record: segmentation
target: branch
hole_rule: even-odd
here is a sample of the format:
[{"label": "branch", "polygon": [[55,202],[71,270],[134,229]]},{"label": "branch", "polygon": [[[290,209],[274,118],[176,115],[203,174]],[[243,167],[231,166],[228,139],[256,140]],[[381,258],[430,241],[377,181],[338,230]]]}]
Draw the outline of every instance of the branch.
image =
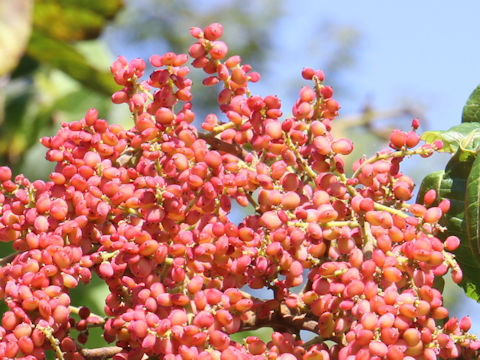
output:
[{"label": "branch", "polygon": [[231,144],[224,141],[215,137],[214,135],[210,134],[202,133],[198,133],[198,138],[205,140],[213,149],[224,152],[229,153],[236,156],[242,160],[244,160],[246,153],[246,151],[241,148],[238,144]]},{"label": "branch", "polygon": [[18,254],[19,256],[19,252],[15,252],[13,253],[12,253],[3,258],[0,258],[0,267],[2,267],[9,263],[13,261]]},{"label": "branch", "polygon": [[[318,324],[318,318],[307,312],[301,312],[303,313],[296,312],[284,304],[281,304],[279,309],[271,312],[269,316],[265,318],[258,318],[255,313],[251,313],[248,319],[243,322],[240,331],[255,330],[264,327],[272,327],[275,331],[286,332],[297,332],[304,330],[319,334],[321,330]],[[327,340],[330,340],[341,344],[341,339],[333,336]]]},{"label": "branch", "polygon": [[86,359],[95,360],[101,360],[111,358],[118,353],[123,350],[121,347],[115,346],[111,346],[109,347],[98,348],[92,349],[81,349],[80,352]]}]

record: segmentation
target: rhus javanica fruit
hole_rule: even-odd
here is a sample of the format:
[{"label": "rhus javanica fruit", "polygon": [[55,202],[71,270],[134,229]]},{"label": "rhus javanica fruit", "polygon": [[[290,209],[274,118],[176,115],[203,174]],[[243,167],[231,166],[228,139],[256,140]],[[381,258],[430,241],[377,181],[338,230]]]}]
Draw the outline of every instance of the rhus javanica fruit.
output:
[{"label": "rhus javanica fruit", "polygon": [[[306,68],[301,72],[305,82],[289,116],[284,116],[280,101],[275,95],[259,96],[252,94],[248,85],[261,77],[237,55],[227,57],[228,47],[221,39],[222,25],[215,23],[203,28],[190,29],[195,41],[186,54],[167,53],[149,57],[154,71],[146,78],[144,60],[119,57],[110,68],[121,89],[112,95],[114,104],[128,104],[134,124],[129,130],[101,118],[96,109],[89,109],[81,120],[64,124],[55,136],[41,139],[48,160],[57,164],[48,181],[31,180],[0,167],[0,241],[11,242],[16,252],[0,260],[0,294],[9,308],[2,316],[0,330],[0,358],[43,359],[47,349],[59,359],[101,359],[233,360],[240,359],[325,360],[478,359],[479,340],[468,332],[472,320],[450,317],[434,281],[449,271],[455,283],[462,281],[462,271],[451,252],[461,244],[457,236],[441,237],[445,229],[439,223],[449,209],[449,200],[439,201],[435,190],[427,191],[419,203],[410,202],[414,187],[412,179],[399,171],[404,157],[427,158],[444,145],[440,140],[421,144],[417,118],[412,121],[411,131],[392,131],[390,148],[354,162],[352,175],[347,177],[343,158],[354,150],[351,140],[330,134],[340,107],[320,70]],[[72,303],[69,292],[80,283],[88,284],[95,274],[109,286],[103,314],[92,314],[89,308]],[[195,119],[189,63],[207,74],[202,83],[218,100],[218,113]],[[231,340],[231,334],[270,326],[274,331],[269,340],[247,335],[242,343]],[[100,327],[109,347],[87,350],[88,329]],[[253,208],[239,223],[232,222],[232,205]],[[263,299],[250,295],[248,289],[265,289]]]}]

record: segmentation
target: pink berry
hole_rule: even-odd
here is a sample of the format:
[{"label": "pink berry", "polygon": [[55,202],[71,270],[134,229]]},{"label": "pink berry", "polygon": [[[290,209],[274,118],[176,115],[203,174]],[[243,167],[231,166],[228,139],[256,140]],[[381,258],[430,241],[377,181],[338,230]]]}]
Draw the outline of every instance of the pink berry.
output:
[{"label": "pink berry", "polygon": [[217,23],[213,23],[204,28],[204,34],[205,38],[211,41],[217,40],[218,39],[222,36],[223,32],[223,27],[221,24]]}]

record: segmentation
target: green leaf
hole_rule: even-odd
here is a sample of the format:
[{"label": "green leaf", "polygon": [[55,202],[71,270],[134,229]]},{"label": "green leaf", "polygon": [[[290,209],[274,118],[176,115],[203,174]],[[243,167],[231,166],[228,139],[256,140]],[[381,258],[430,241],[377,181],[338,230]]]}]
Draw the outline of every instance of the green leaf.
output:
[{"label": "green leaf", "polygon": [[2,58],[0,62],[0,77],[12,71],[17,65],[26,48],[31,31],[31,15],[33,4],[32,0],[17,0],[13,1],[0,1],[0,54],[2,54]]},{"label": "green leaf", "polygon": [[469,152],[476,153],[480,148],[480,123],[470,122],[472,123],[464,123],[455,126],[447,130],[431,131],[425,132],[421,137],[426,143],[433,144],[433,142],[439,140],[443,141],[443,147],[440,151],[444,152],[455,153],[459,148],[465,152]]},{"label": "green leaf", "polygon": [[[422,183],[419,194],[417,199],[423,200],[423,195],[430,189],[435,189],[438,195],[437,199],[437,203],[443,199],[450,199],[450,209],[443,220],[442,224],[447,230],[438,236],[445,238],[451,235],[457,236],[461,239],[460,246],[454,252],[457,261],[463,272],[463,279],[460,285],[468,296],[480,302],[480,258],[478,253],[473,253],[472,248],[467,229],[466,211],[471,211],[470,217],[476,214],[472,204],[470,204],[471,198],[467,196],[467,182],[473,197],[474,191],[475,181],[472,180],[476,172],[480,172],[480,166],[473,171],[474,163],[480,163],[476,155],[470,152],[463,152],[460,148],[450,160],[447,165],[444,172],[438,172],[428,175]],[[478,207],[478,200],[476,204]]]},{"label": "green leaf", "polygon": [[462,118],[462,123],[480,122],[480,84],[472,93],[467,101],[467,102],[463,109]]},{"label": "green leaf", "polygon": [[72,46],[66,43],[57,40],[37,30],[34,30],[27,51],[29,55],[41,63],[45,64],[62,71],[88,88],[110,95],[118,89],[118,87],[114,82],[110,73],[100,71],[89,64],[83,55]]}]

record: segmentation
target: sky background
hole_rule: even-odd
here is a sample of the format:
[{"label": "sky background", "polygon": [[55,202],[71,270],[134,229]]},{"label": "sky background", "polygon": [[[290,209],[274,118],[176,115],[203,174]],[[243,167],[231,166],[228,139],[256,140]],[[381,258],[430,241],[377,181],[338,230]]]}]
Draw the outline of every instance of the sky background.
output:
[{"label": "sky background", "polygon": [[[407,102],[422,109],[423,130],[445,129],[460,123],[462,109],[471,92],[480,82],[480,2],[471,0],[461,2],[404,0],[400,2],[386,1],[312,1],[287,0],[283,5],[283,14],[271,28],[273,45],[267,56],[266,66],[258,91],[263,95],[274,93],[284,100],[285,109],[289,110],[296,99],[292,96],[292,79],[300,79],[300,73],[303,67],[320,65],[324,59],[319,53],[329,44],[322,32],[322,24],[330,23],[354,28],[360,33],[359,43],[354,45],[354,65],[344,69],[336,79],[342,89],[338,98],[342,106],[341,115],[358,114],[367,99],[377,109],[388,109],[400,107]],[[480,334],[480,305],[464,297],[461,291],[450,293],[449,300],[458,303],[453,312],[455,316],[469,315],[473,318],[473,333]],[[130,58],[138,56],[147,57],[151,55],[152,44],[142,49],[138,48],[107,31],[105,37],[115,55],[123,54]],[[413,159],[407,162],[406,169],[414,172],[417,181],[429,172],[442,169],[449,158],[440,156],[431,161]],[[214,2],[203,0],[197,3],[198,7],[207,6],[214,8]],[[402,123],[397,125],[407,130],[409,123]],[[330,79],[327,72],[326,83]],[[379,149],[371,149],[371,154]]]},{"label": "sky background", "polygon": [[342,103],[345,112],[358,112],[358,103],[371,95],[374,104],[379,107],[388,107],[395,106],[397,101],[403,98],[418,99],[419,103],[426,106],[426,116],[436,127],[448,127],[458,122],[463,105],[471,92],[480,82],[480,46],[479,42],[480,28],[479,24],[480,2],[468,1],[454,3],[443,1],[404,1],[400,2],[384,1],[348,1],[336,2],[314,1],[294,1],[288,0],[286,8],[288,12],[278,24],[278,51],[282,54],[280,58],[292,68],[302,69],[303,63],[309,56],[302,44],[309,43],[317,37],[318,24],[326,21],[355,27],[362,35],[356,56],[356,65],[345,72],[343,81],[347,82],[350,92],[355,94],[355,98]]}]

